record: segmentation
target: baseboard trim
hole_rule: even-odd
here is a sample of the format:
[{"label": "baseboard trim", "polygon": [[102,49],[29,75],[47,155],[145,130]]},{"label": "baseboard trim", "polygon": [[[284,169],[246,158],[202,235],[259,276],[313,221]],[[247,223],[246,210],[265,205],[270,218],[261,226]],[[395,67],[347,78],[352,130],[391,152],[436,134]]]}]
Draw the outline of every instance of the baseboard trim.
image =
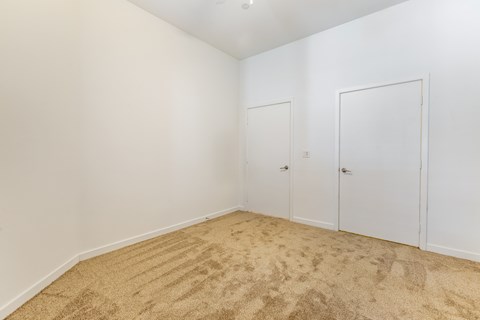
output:
[{"label": "baseboard trim", "polygon": [[77,255],[65,263],[40,280],[22,293],[0,308],[0,319],[5,319],[5,318],[31,299],[52,283],[73,267],[79,262],[79,257]]},{"label": "baseboard trim", "polygon": [[426,252],[427,251],[428,251],[440,254],[454,257],[473,261],[480,262],[480,253],[476,253],[463,250],[455,249],[438,245],[432,244],[427,244]]},{"label": "baseboard trim", "polygon": [[125,247],[131,245],[154,238],[159,236],[185,228],[196,224],[204,222],[209,219],[211,219],[235,212],[240,210],[240,207],[235,207],[229,209],[223,210],[210,214],[197,218],[186,221],[167,227],[162,228],[126,239],[113,243],[90,250],[80,253],[79,256],[80,261],[82,261],[114,251]]},{"label": "baseboard trim", "polygon": [[292,220],[294,222],[301,223],[299,224],[304,224],[329,230],[335,230],[335,227],[333,223],[329,223],[320,221],[314,220],[298,217],[293,217]]},{"label": "baseboard trim", "polygon": [[78,263],[85,260],[104,254],[147,240],[197,224],[204,222],[208,220],[232,213],[237,211],[241,211],[243,207],[240,206],[216,212],[167,227],[158,229],[144,234],[123,240],[91,250],[86,251],[78,254],[39,281],[12,300],[3,306],[0,307],[0,319],[4,319],[47,287]]}]

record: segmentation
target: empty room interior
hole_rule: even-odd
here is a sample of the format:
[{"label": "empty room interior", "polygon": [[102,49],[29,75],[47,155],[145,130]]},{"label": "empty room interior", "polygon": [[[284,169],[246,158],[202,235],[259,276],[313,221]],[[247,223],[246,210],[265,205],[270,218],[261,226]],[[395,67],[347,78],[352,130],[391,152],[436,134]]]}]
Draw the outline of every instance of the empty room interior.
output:
[{"label": "empty room interior", "polygon": [[0,0],[0,319],[25,320],[480,320],[480,0]]}]

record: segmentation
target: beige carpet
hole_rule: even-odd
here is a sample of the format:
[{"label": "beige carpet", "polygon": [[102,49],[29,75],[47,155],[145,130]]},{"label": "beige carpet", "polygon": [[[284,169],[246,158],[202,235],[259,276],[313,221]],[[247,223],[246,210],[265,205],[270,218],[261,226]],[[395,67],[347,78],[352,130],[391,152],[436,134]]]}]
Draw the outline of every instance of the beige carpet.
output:
[{"label": "beige carpet", "polygon": [[480,319],[480,264],[424,252],[405,246],[344,233],[336,233],[255,214],[239,212],[129,247],[79,264],[11,316],[8,320],[49,319],[59,320],[138,319],[201,319],[207,320],[232,319],[381,320]]}]

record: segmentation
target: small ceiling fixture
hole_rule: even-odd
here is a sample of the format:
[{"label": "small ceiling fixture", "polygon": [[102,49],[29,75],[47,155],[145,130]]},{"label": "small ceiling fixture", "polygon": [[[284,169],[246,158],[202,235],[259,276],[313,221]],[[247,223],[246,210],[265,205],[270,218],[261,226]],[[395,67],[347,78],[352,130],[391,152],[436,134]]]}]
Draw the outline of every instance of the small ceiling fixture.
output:
[{"label": "small ceiling fixture", "polygon": [[253,0],[249,0],[249,1],[244,3],[242,6],[242,8],[246,10],[250,8],[253,4]]},{"label": "small ceiling fixture", "polygon": [[[254,0],[247,0],[247,2],[243,3],[241,7],[246,10],[250,8],[254,3]],[[222,5],[226,3],[227,0],[216,0],[216,4],[218,5]]]}]

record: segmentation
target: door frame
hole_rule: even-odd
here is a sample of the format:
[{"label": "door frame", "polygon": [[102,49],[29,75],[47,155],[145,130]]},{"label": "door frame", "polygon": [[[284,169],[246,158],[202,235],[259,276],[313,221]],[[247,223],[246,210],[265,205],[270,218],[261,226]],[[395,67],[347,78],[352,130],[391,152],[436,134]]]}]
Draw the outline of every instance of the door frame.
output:
[{"label": "door frame", "polygon": [[335,125],[335,172],[337,178],[335,180],[335,196],[336,194],[335,209],[334,230],[340,231],[340,129],[341,121],[340,117],[341,101],[342,94],[402,84],[410,83],[420,81],[422,89],[421,138],[421,165],[419,204],[420,217],[419,224],[420,228],[419,243],[419,247],[422,251],[427,249],[427,234],[428,212],[428,175],[429,153],[429,128],[430,88],[430,74],[425,74],[417,76],[396,81],[388,81],[381,83],[360,86],[342,89],[336,92]]},{"label": "door frame", "polygon": [[290,132],[289,161],[290,162],[289,167],[289,220],[292,221],[294,214],[293,196],[294,192],[294,171],[295,167],[293,151],[294,150],[294,98],[285,98],[264,103],[260,103],[249,106],[245,108],[244,132],[245,142],[244,177],[245,184],[244,187],[244,207],[246,211],[250,210],[248,203],[248,161],[249,157],[248,152],[248,112],[250,109],[254,109],[272,106],[280,104],[289,103],[290,105]]}]

